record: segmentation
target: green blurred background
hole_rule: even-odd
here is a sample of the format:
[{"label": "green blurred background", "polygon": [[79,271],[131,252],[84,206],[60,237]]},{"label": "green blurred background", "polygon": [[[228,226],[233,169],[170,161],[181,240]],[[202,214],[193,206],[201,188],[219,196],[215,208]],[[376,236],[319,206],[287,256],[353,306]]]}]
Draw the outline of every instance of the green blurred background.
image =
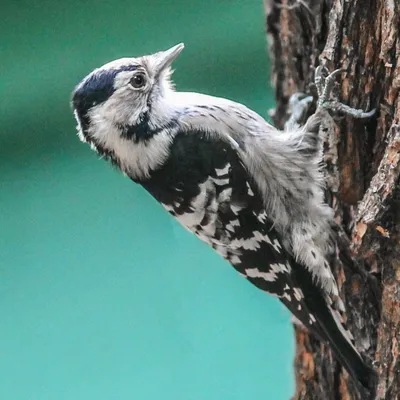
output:
[{"label": "green blurred background", "polygon": [[78,140],[69,103],[71,92],[80,79],[94,68],[115,58],[152,53],[184,41],[186,48],[176,63],[174,79],[179,90],[197,91],[230,98],[246,104],[263,115],[274,103],[269,87],[262,0],[148,1],[3,1],[2,8],[0,63],[0,166],[0,400],[88,400],[123,399],[244,400],[287,400],[293,392],[292,360],[294,344],[288,313],[278,301],[253,288],[225,262],[176,223],[145,192],[102,161]]}]

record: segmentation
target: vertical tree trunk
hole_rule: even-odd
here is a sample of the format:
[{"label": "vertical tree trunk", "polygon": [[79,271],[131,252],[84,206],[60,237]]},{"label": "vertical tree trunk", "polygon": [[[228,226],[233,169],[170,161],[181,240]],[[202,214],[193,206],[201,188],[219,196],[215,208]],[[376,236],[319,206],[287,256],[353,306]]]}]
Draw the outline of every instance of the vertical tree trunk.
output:
[{"label": "vertical tree trunk", "polygon": [[[334,272],[341,287],[341,295],[347,307],[348,325],[355,337],[357,346],[374,364],[379,374],[377,399],[400,400],[400,184],[400,0],[265,0],[267,34],[272,64],[272,80],[276,94],[275,125],[282,127],[286,119],[288,98],[295,92],[310,92],[316,65],[325,65],[330,69],[343,68],[344,72],[338,80],[338,92],[343,103],[366,110],[376,107],[378,114],[367,123],[347,117],[338,122],[336,129],[337,157],[330,157],[330,171],[337,169],[338,183],[330,187],[337,220],[343,228],[339,250],[341,263]],[[296,326],[297,351],[295,363],[297,382],[295,399],[325,400],[364,399],[348,376],[332,356],[330,350]]]}]

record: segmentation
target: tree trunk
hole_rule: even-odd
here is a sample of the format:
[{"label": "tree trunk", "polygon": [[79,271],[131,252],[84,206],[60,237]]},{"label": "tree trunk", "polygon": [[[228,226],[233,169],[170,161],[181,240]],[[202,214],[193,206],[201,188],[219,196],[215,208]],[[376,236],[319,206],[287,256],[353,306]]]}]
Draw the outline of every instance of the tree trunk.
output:
[{"label": "tree trunk", "polygon": [[[342,102],[356,108],[368,109],[377,108],[377,114],[367,122],[347,117],[337,123],[334,139],[336,156],[326,159],[332,174],[337,176],[337,184],[328,185],[337,220],[344,230],[338,245],[341,263],[334,270],[346,306],[348,326],[355,336],[357,348],[372,362],[379,374],[379,382],[376,399],[400,400],[400,183],[400,0],[265,0],[266,23],[272,68],[272,79],[276,96],[276,108],[273,112],[274,124],[282,128],[287,116],[288,97],[295,92],[311,93],[315,66],[324,65],[331,71],[341,67],[345,71],[338,79],[338,93]],[[295,361],[297,389],[294,399],[331,400],[365,399],[343,369],[332,356],[331,351],[299,327],[296,327],[297,352]]]}]

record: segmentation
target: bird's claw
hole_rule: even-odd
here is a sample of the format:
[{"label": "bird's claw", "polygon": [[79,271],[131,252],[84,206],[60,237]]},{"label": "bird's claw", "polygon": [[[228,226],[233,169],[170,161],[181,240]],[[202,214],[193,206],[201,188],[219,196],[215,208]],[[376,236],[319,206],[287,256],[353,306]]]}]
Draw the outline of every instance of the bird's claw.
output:
[{"label": "bird's claw", "polygon": [[334,112],[341,112],[352,117],[361,119],[365,118],[369,118],[375,114],[376,109],[366,112],[361,109],[356,109],[346,105],[336,100],[330,100],[333,88],[336,80],[336,76],[345,71],[342,68],[334,70],[331,74],[325,66],[318,66],[315,71],[314,82],[316,86],[318,95],[317,109],[323,109],[330,110]]},{"label": "bird's claw", "polygon": [[367,112],[361,109],[355,109],[337,101],[326,101],[325,103],[320,106],[320,108],[331,110],[335,112],[341,112],[354,118],[363,119],[372,117],[375,113],[377,109],[373,109]]},{"label": "bird's claw", "polygon": [[313,101],[313,97],[305,94],[301,92],[297,92],[292,94],[288,102],[288,112],[290,115],[290,117],[285,124],[285,130],[291,130],[301,125],[302,124],[308,110]]}]

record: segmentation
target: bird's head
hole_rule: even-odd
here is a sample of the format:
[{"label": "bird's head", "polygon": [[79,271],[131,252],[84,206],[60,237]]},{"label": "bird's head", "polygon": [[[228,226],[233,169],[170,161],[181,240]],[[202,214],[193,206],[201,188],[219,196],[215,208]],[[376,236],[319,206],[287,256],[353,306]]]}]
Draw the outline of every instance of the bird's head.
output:
[{"label": "bird's head", "polygon": [[85,77],[75,89],[72,99],[72,105],[78,125],[78,132],[81,140],[87,142],[101,154],[108,155],[114,151],[115,144],[120,138],[135,142],[146,141],[163,128],[163,124],[170,120],[168,106],[168,102],[164,100],[173,89],[170,79],[171,71],[170,66],[183,49],[184,44],[178,44],[168,50],[137,58],[123,58],[110,62],[95,70]]}]

